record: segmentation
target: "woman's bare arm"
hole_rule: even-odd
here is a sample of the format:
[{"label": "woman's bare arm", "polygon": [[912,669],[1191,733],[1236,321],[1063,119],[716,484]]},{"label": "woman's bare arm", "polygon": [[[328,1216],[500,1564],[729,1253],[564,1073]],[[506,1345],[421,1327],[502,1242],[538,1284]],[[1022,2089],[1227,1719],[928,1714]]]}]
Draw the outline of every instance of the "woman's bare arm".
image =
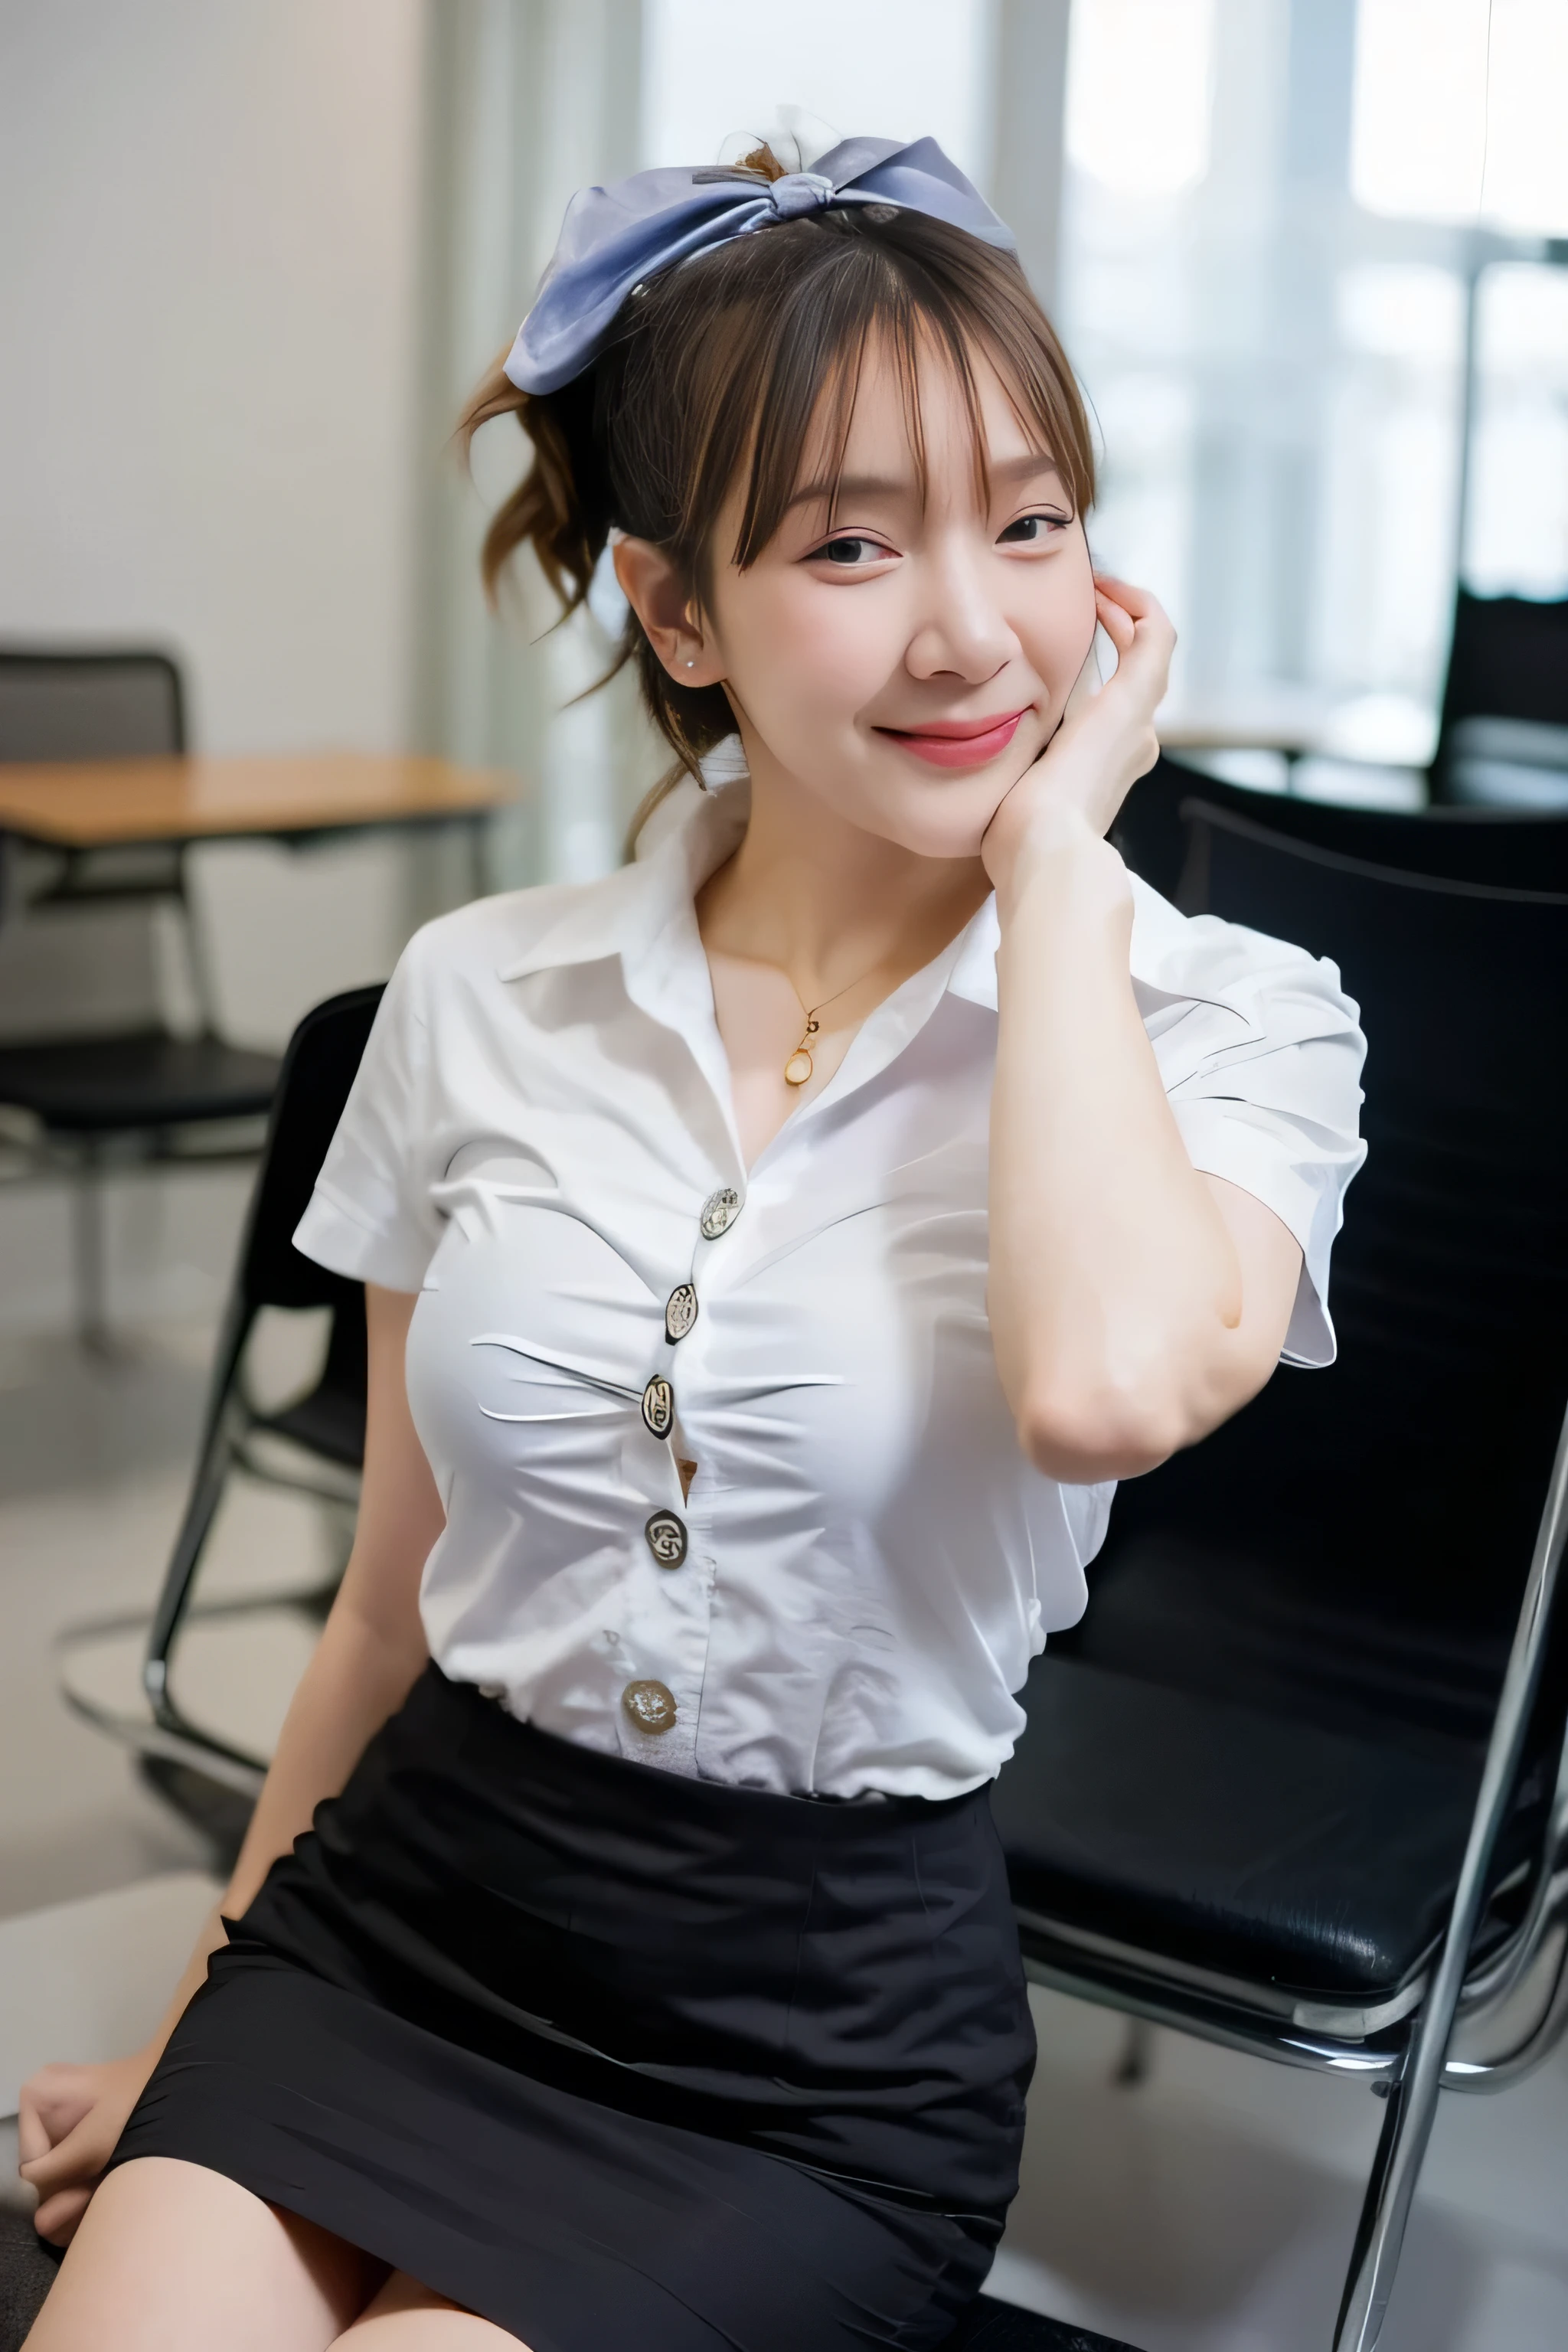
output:
[{"label": "woman's bare arm", "polygon": [[205,1980],[208,1955],[225,1940],[220,1916],[239,1916],[256,1894],[272,1864],[309,1825],[317,1804],[341,1790],[373,1735],[400,1705],[427,1660],[417,1603],[423,1565],[445,1522],[441,1504],[408,1410],[403,1358],[416,1297],[367,1286],[368,1391],[364,1471],[355,1539],[343,1580],[312,1658],[297,1689],[232,1878],[210,1917],[156,2033],[142,2050],[106,2066],[50,2065],[22,2088],[19,2134],[23,2176],[38,2192],[40,2233],[62,2244],[71,2234],[129,2114],[188,2000]]},{"label": "woman's bare arm", "polygon": [[1208,1433],[1264,1385],[1285,1337],[1300,1273],[1301,1249],[1283,1223],[1248,1193],[1194,1170],[1164,1091],[1130,980],[1131,884],[1105,833],[1128,786],[1157,755],[1152,716],[1163,692],[1173,635],[1154,602],[1120,585],[1100,598],[1100,617],[1116,641],[1121,667],[1102,693],[1079,699],[1049,750],[1003,803],[985,842],[1001,920],[998,1051],[992,1118],[989,1309],[998,1370],[1026,1451],[1043,1470],[1071,1484],[1136,1475]]},{"label": "woman's bare arm", "polygon": [[237,1917],[257,1893],[271,1864],[309,1826],[317,1803],[341,1790],[372,1736],[401,1704],[428,1658],[417,1605],[423,1567],[444,1525],[443,1509],[407,1405],[403,1358],[416,1297],[369,1286],[366,1295],[369,1377],[363,1481],[353,1549],[323,1634],[289,1708],[276,1754],[221,1907]]}]

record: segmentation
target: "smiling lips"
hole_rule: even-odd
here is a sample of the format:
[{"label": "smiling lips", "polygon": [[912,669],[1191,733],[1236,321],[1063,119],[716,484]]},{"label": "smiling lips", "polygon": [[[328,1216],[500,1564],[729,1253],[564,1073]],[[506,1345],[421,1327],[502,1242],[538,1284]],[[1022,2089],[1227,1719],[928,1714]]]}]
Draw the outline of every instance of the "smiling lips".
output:
[{"label": "smiling lips", "polygon": [[921,730],[877,729],[878,732],[932,766],[953,769],[979,767],[1007,748],[1028,706],[996,718],[974,721],[934,721]]}]

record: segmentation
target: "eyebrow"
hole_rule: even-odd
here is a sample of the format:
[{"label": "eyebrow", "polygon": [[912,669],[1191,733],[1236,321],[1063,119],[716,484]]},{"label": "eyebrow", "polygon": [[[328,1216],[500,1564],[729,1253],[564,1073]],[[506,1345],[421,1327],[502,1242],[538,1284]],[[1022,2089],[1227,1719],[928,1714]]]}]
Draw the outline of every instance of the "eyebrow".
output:
[{"label": "eyebrow", "polygon": [[[788,501],[785,512],[800,506],[824,502],[832,498],[841,505],[846,499],[907,495],[912,485],[910,479],[870,475],[842,476],[837,481],[817,480],[802,487]],[[989,466],[987,470],[992,479],[1008,487],[1047,472],[1061,479],[1056,459],[1047,452],[1032,452]]]}]

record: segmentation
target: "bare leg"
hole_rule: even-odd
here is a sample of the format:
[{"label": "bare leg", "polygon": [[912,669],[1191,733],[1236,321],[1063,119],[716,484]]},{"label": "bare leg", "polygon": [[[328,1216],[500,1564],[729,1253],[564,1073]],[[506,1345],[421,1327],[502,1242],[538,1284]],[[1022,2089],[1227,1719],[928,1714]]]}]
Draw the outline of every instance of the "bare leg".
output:
[{"label": "bare leg", "polygon": [[324,2352],[385,2276],[385,2267],[313,2224],[275,2209],[216,2171],[172,2158],[143,2157],[110,2172],[92,2197],[48,2298],[26,2343],[29,2352]]},{"label": "bare leg", "polygon": [[342,2352],[528,2352],[514,2336],[425,2288],[404,2274],[395,2271],[367,2307],[337,2341]]}]

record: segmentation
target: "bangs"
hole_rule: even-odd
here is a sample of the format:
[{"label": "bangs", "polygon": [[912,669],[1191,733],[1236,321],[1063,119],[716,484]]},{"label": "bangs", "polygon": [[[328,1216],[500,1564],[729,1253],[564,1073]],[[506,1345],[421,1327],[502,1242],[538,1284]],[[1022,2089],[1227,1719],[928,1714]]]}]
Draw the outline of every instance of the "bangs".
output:
[{"label": "bangs", "polygon": [[[635,305],[616,362],[601,373],[601,394],[613,407],[614,501],[621,528],[667,547],[702,594],[718,551],[710,545],[714,522],[739,480],[746,486],[734,546],[721,555],[743,569],[755,562],[778,530],[811,465],[833,508],[867,357],[884,354],[894,370],[922,498],[929,481],[920,392],[921,364],[935,357],[959,390],[968,417],[978,489],[989,493],[976,361],[993,367],[1030,444],[1052,460],[1081,516],[1094,498],[1093,452],[1082,403],[1060,347],[1016,258],[925,215],[892,212],[874,222],[846,209],[768,228],[686,263],[653,283]],[[679,381],[683,452],[655,448],[638,427],[656,382],[666,386]]]},{"label": "bangs", "polygon": [[1028,347],[1004,342],[983,305],[954,299],[950,289],[921,273],[889,268],[848,282],[814,371],[800,364],[800,348],[782,333],[766,380],[757,387],[756,428],[746,474],[745,499],[730,560],[742,570],[756,562],[805,488],[823,489],[832,527],[860,385],[868,361],[882,358],[893,370],[921,502],[929,495],[929,464],[921,396],[921,363],[942,366],[962,400],[969,429],[974,488],[988,502],[991,489],[976,360],[993,368],[1030,448],[1055,464],[1080,514],[1093,499],[1089,447],[1078,452],[1052,370],[1031,365]]}]

